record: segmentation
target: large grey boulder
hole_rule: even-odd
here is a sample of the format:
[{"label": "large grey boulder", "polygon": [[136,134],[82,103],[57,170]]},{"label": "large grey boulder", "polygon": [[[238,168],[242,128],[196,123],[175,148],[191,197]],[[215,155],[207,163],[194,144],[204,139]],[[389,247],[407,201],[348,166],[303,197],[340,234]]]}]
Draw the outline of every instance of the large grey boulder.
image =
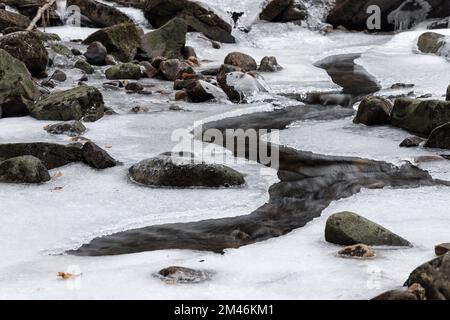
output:
[{"label": "large grey boulder", "polygon": [[64,91],[57,91],[40,100],[34,105],[31,108],[31,116],[39,120],[54,120],[59,121],[80,120],[84,118],[93,121],[97,120],[103,117],[104,113],[104,107],[103,96],[97,88],[89,86],[81,86]]},{"label": "large grey boulder", "polygon": [[101,29],[91,35],[83,41],[83,44],[89,45],[95,42],[101,42],[106,49],[108,53],[112,55],[119,60],[123,62],[129,62],[133,60],[136,54],[138,48],[141,42],[141,35],[142,31],[133,23],[123,23]]},{"label": "large grey boulder", "polygon": [[234,43],[235,39],[231,34],[232,28],[230,24],[226,22],[215,13],[197,1],[181,0],[148,0],[144,12],[146,19],[155,27],[161,27],[173,18],[178,17],[184,19],[188,25],[190,30],[192,30],[203,33],[204,35],[213,40],[228,43]]},{"label": "large grey boulder", "polygon": [[4,36],[0,38],[0,48],[6,51],[16,58],[24,63],[32,75],[36,76],[45,71],[48,63],[48,53],[43,42],[34,32],[28,31],[23,31],[19,32],[15,32]]},{"label": "large grey boulder", "polygon": [[0,118],[4,117],[23,116],[29,114],[29,109],[41,95],[28,70],[24,64],[4,50],[0,49]]},{"label": "large grey boulder", "polygon": [[420,135],[428,136],[436,128],[446,123],[450,122],[450,101],[430,100],[419,100],[404,98],[397,98],[394,104],[391,115],[391,122],[393,125]]},{"label": "large grey boulder", "polygon": [[342,212],[331,215],[326,222],[325,237],[326,241],[336,244],[348,246],[362,243],[368,245],[405,246],[411,246],[411,244],[406,240],[379,225],[352,212]]},{"label": "large grey boulder", "polygon": [[186,43],[187,23],[182,19],[178,18],[174,18],[160,28],[154,31],[148,33],[143,36],[142,41],[141,48],[147,53],[150,58],[163,57],[170,59],[178,59],[182,58],[182,51]]},{"label": "large grey boulder", "polygon": [[419,37],[417,45],[419,50],[424,53],[446,56],[450,53],[445,50],[446,40],[447,39],[444,35],[433,32],[426,32]]},{"label": "large grey boulder", "polygon": [[424,264],[413,271],[405,284],[409,286],[415,283],[420,284],[425,290],[426,298],[429,300],[450,300],[450,252],[439,257]]},{"label": "large grey boulder", "polygon": [[250,56],[246,54],[239,52],[232,52],[227,55],[224,60],[224,64],[233,66],[238,67],[244,72],[252,71],[256,71],[257,69],[257,64],[255,60]]},{"label": "large grey boulder", "polygon": [[222,165],[201,163],[195,162],[191,159],[165,155],[161,155],[154,158],[144,160],[136,164],[129,169],[130,176],[132,180],[143,185],[161,187],[224,187],[241,185],[245,183],[244,177],[238,172],[228,167]]},{"label": "large grey boulder", "polygon": [[44,165],[38,158],[31,156],[21,156],[19,157],[11,158],[0,163],[0,182],[17,183],[40,183],[45,182],[50,180],[50,176],[48,170]]}]

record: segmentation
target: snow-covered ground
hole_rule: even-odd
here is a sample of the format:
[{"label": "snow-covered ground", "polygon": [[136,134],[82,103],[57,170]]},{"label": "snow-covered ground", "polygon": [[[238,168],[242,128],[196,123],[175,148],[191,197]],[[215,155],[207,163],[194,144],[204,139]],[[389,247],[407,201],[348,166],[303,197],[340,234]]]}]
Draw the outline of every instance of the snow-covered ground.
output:
[{"label": "snow-covered ground", "polygon": [[[185,250],[168,250],[110,257],[75,257],[60,254],[66,249],[73,248],[99,235],[142,226],[171,222],[183,222],[247,214],[268,200],[268,187],[277,180],[275,172],[254,163],[227,157],[234,168],[246,174],[247,185],[243,188],[214,190],[178,190],[145,188],[129,183],[126,168],[138,161],[172,149],[178,143],[170,138],[175,130],[186,130],[202,119],[211,119],[272,108],[270,104],[259,102],[247,105],[216,103],[193,104],[176,103],[191,112],[169,111],[169,95],[128,95],[123,92],[103,91],[106,104],[119,113],[88,125],[86,136],[104,148],[125,165],[102,171],[95,171],[82,164],[74,164],[52,170],[54,177],[51,182],[38,186],[30,186],[1,184],[0,192],[0,298],[44,299],[48,298],[67,299],[135,298],[140,299],[320,299],[368,299],[381,292],[400,286],[415,267],[433,257],[433,245],[448,241],[450,222],[448,188],[436,187],[402,190],[366,190],[350,198],[332,203],[319,218],[286,236],[234,250],[229,250],[223,255]],[[219,65],[227,53],[237,51],[248,53],[258,60],[267,55],[275,55],[285,70],[275,74],[263,74],[272,93],[336,89],[325,71],[311,66],[315,61],[333,54],[356,52],[364,53],[358,62],[379,78],[385,88],[396,82],[415,83],[417,92],[441,96],[450,82],[449,62],[442,58],[413,53],[417,37],[424,31],[405,32],[394,36],[336,32],[324,35],[290,24],[273,24],[257,22],[248,34],[237,33],[238,44],[224,44],[221,50],[213,49],[208,41],[198,34],[190,34],[188,41],[204,61],[202,68]],[[397,146],[409,133],[389,127],[367,128],[348,120],[300,122],[280,134],[281,143],[300,149],[328,154],[360,156],[398,163],[421,155],[436,154],[437,150],[401,149]],[[405,249],[376,248],[377,259],[365,261],[343,259],[335,256],[339,248],[324,241],[325,222],[328,215],[344,210],[354,211],[385,226],[413,243],[415,248]],[[52,122],[38,121],[29,118],[0,119],[0,143],[34,141],[69,143],[69,138],[49,135],[41,128]],[[214,273],[211,281],[194,285],[169,285],[153,276],[159,270],[172,264],[208,270]],[[61,35],[64,40],[85,38],[96,29],[56,27],[46,29]],[[230,1],[221,1],[220,9],[226,13],[228,6],[245,5],[248,22],[257,16],[259,2]],[[420,165],[440,178],[450,179],[450,168],[445,162],[433,162]],[[55,274],[60,271],[83,274],[71,281],[58,280]],[[150,107],[150,113],[132,114],[127,112],[134,106]],[[80,75],[71,70],[66,86],[71,87]],[[134,9],[120,8],[138,20],[142,16]],[[145,85],[155,85],[164,92],[164,85],[147,79]],[[102,79],[98,74],[91,83],[100,86]],[[203,1],[212,7],[217,7],[217,1]]]}]

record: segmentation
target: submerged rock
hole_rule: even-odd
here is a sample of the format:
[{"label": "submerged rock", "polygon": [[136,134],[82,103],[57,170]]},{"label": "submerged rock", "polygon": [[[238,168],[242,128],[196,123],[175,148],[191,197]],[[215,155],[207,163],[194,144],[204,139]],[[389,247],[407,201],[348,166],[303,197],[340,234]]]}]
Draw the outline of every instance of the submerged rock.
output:
[{"label": "submerged rock", "polygon": [[395,101],[391,116],[391,122],[393,125],[418,134],[428,136],[437,127],[450,122],[450,101],[430,100],[424,100],[426,101],[403,98],[399,98]]},{"label": "submerged rock", "polygon": [[89,45],[95,42],[101,42],[106,49],[108,53],[112,55],[119,60],[123,62],[129,62],[133,60],[136,54],[141,41],[141,35],[142,31],[133,23],[123,23],[104,28],[92,34],[82,42]]},{"label": "submerged rock", "polygon": [[35,33],[28,31],[23,31],[21,32],[17,32],[6,35],[0,38],[0,48],[11,54],[15,58],[23,62],[32,75],[36,76],[45,71],[49,60],[48,57],[48,53],[42,41]]},{"label": "submerged rock", "polygon": [[77,136],[82,134],[86,131],[86,127],[79,121],[77,120],[73,120],[75,121],[71,121],[53,124],[46,127],[45,128],[46,131],[51,134],[58,135],[65,134],[72,137]]},{"label": "submerged rock", "polygon": [[374,245],[399,246],[412,246],[409,242],[379,225],[352,212],[343,212],[334,214],[328,218],[325,231],[325,237],[326,241],[336,244],[343,245],[353,245],[362,243],[373,246]]},{"label": "submerged rock", "polygon": [[224,60],[224,64],[230,65],[238,67],[244,72],[252,71],[256,71],[257,69],[257,64],[255,60],[250,56],[246,54],[238,52],[232,52],[227,55]]},{"label": "submerged rock", "polygon": [[109,68],[105,71],[106,78],[109,80],[130,79],[132,79],[136,80],[140,79],[142,74],[140,66],[133,63],[125,63],[119,65],[113,66]]},{"label": "submerged rock", "polygon": [[426,298],[429,300],[450,300],[450,253],[447,253],[424,264],[413,271],[406,282],[406,285],[410,286],[415,283],[420,284],[425,290]]},{"label": "submerged rock", "polygon": [[104,106],[103,97],[99,90],[94,87],[88,86],[80,86],[70,90],[54,92],[47,97],[40,100],[31,107],[31,116],[39,120],[60,120],[64,121],[73,120],[80,120],[84,117],[88,116],[92,119],[93,115],[96,121],[104,116]]},{"label": "submerged rock", "polygon": [[158,29],[148,33],[143,36],[141,46],[142,50],[146,52],[150,58],[163,57],[170,59],[181,59],[183,56],[182,51],[186,43],[187,23],[182,19],[178,18],[174,18]]},{"label": "submerged rock", "polygon": [[5,117],[23,116],[29,114],[29,109],[41,95],[41,94],[36,85],[33,81],[25,65],[17,59],[4,50],[0,49],[0,118]]},{"label": "submerged rock", "polygon": [[377,125],[381,125],[390,124],[390,114],[393,107],[392,103],[388,100],[381,97],[374,96],[370,96],[363,99],[359,106],[357,114],[353,121],[355,123],[360,123],[364,124],[368,126]]},{"label": "submerged rock", "polygon": [[17,183],[40,183],[45,182],[50,180],[50,176],[48,171],[44,164],[37,158],[32,156],[26,155],[28,156],[22,156],[11,158],[0,163],[0,182]]},{"label": "submerged rock", "polygon": [[424,146],[428,148],[450,149],[450,122],[449,122],[434,129],[431,133],[427,141]]},{"label": "submerged rock", "polygon": [[132,180],[138,183],[150,186],[169,187],[224,187],[240,185],[245,183],[244,177],[238,172],[228,167],[221,165],[201,163],[194,162],[189,159],[161,155],[151,159],[144,160],[131,167],[129,171]]},{"label": "submerged rock", "polygon": [[182,0],[148,0],[144,10],[144,14],[148,21],[155,27],[161,27],[173,18],[178,17],[185,20],[190,29],[202,33],[210,39],[226,43],[234,43],[235,39],[231,34],[232,29],[231,25],[222,19],[212,11],[196,1]]},{"label": "submerged rock", "polygon": [[157,275],[164,281],[168,283],[172,283],[175,284],[179,283],[183,284],[190,283],[199,283],[204,282],[210,279],[210,274],[204,271],[196,270],[188,268],[182,267],[173,266],[160,270]]}]

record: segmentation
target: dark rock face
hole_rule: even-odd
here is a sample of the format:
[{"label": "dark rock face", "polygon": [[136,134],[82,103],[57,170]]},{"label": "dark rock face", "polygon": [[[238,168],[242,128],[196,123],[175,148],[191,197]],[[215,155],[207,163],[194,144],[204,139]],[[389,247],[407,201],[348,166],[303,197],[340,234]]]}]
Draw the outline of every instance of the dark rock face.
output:
[{"label": "dark rock face", "polygon": [[359,95],[371,94],[380,90],[381,88],[376,79],[363,68],[355,63],[354,61],[360,57],[360,54],[344,54],[342,55],[330,56],[314,64],[315,66],[326,70],[326,71],[333,81],[335,83],[343,88],[343,93]]},{"label": "dark rock face", "polygon": [[122,23],[124,24],[119,24],[109,27],[104,28],[92,34],[82,42],[89,45],[95,42],[101,42],[106,49],[108,53],[112,55],[119,60],[123,62],[128,62],[132,61],[136,54],[141,41],[141,30],[133,23]]},{"label": "dark rock face", "polygon": [[33,81],[25,65],[20,61],[12,56],[7,52],[1,49],[0,50],[0,118],[5,117],[23,116],[29,114],[29,109],[41,95],[37,87]]},{"label": "dark rock face", "polygon": [[446,123],[446,124],[440,126],[434,129],[431,133],[425,145],[425,147],[431,148],[450,149],[450,123]]},{"label": "dark rock face", "polygon": [[420,284],[425,290],[427,300],[450,300],[450,254],[448,253],[424,264],[413,271],[405,284],[409,286],[415,283]]},{"label": "dark rock face", "polygon": [[105,71],[106,77],[108,80],[131,79],[137,80],[141,78],[142,74],[140,67],[140,66],[133,63],[125,63],[119,65],[113,66],[108,69]]},{"label": "dark rock face", "polygon": [[306,19],[308,15],[306,8],[304,8],[302,4],[298,3],[294,0],[271,0],[264,8],[259,16],[261,20],[264,20],[272,22],[285,22],[298,21]]},{"label": "dark rock face", "polygon": [[207,9],[197,2],[186,0],[149,0],[144,10],[145,18],[155,27],[161,27],[174,17],[178,17],[184,19],[191,30],[203,33],[204,35],[213,40],[228,43],[235,43],[235,38],[231,35],[232,27],[213,12]]},{"label": "dark rock face", "polygon": [[425,293],[425,289],[419,284],[415,283],[405,290],[394,290],[388,291],[372,299],[373,300],[391,300],[406,301],[413,300],[411,301],[418,300],[426,300]]},{"label": "dark rock face", "polygon": [[16,28],[25,29],[30,25],[31,21],[31,20],[24,16],[23,15],[12,12],[2,9],[0,9],[0,32],[3,32],[5,29],[10,28]]},{"label": "dark rock face", "polygon": [[104,169],[113,167],[117,165],[117,161],[110,156],[107,152],[95,144],[91,142],[86,142],[83,146],[82,151],[83,161],[93,168],[98,169]]},{"label": "dark rock face", "polygon": [[117,9],[111,6],[103,4],[99,2],[92,0],[67,0],[67,7],[74,5],[78,6],[81,10],[81,14],[85,16],[90,19],[93,23],[99,27],[107,27],[123,23],[133,23],[132,19]]},{"label": "dark rock face", "polygon": [[413,136],[405,139],[401,142],[400,147],[404,147],[408,148],[417,147],[425,140],[419,137]]},{"label": "dark rock face", "polygon": [[[137,252],[167,249],[188,249],[221,252],[227,248],[234,248],[284,235],[303,226],[316,217],[334,200],[348,197],[358,192],[363,188],[370,188],[430,185],[438,184],[427,173],[408,163],[400,168],[383,162],[354,158],[324,156],[283,147],[273,146],[280,155],[280,162],[278,174],[280,182],[270,187],[270,198],[269,202],[247,216],[243,216],[188,223],[181,223],[158,225],[127,231],[96,239],[78,249],[68,253],[83,256],[115,255]],[[349,116],[354,111],[338,107],[302,106],[302,108],[295,107],[225,119],[203,125],[203,133],[212,127],[224,132],[228,129],[282,129],[296,120],[315,119],[336,119]],[[258,161],[250,153],[246,156],[253,160]],[[265,143],[261,141],[257,148],[265,147]],[[206,136],[202,140],[213,141]],[[235,154],[240,150],[232,150]]]},{"label": "dark rock face", "polygon": [[73,162],[82,161],[81,149],[75,147],[49,143],[19,143],[15,144],[0,144],[0,159],[7,159],[29,155],[40,159],[47,169],[49,170],[66,165]]},{"label": "dark rock face", "polygon": [[381,125],[390,124],[390,114],[393,106],[390,101],[381,97],[370,96],[363,99],[359,106],[357,114],[354,119],[354,123],[360,123],[364,124],[368,126],[377,125]]},{"label": "dark rock face", "polygon": [[399,98],[395,101],[391,116],[391,121],[393,125],[420,135],[428,136],[437,127],[450,122],[450,102],[446,101],[432,100],[425,100],[425,101],[403,98]]},{"label": "dark rock face", "polygon": [[246,54],[238,52],[232,52],[227,55],[224,60],[224,64],[230,65],[238,67],[244,72],[252,71],[256,71],[257,69],[257,64],[255,60],[250,56]]},{"label": "dark rock face", "polygon": [[174,18],[160,28],[154,31],[148,33],[143,36],[141,46],[142,50],[146,52],[150,58],[163,57],[170,59],[178,59],[182,58],[182,51],[186,43],[187,23],[182,19],[178,18]]},{"label": "dark rock face", "polygon": [[439,54],[440,49],[445,45],[445,37],[444,35],[433,32],[426,32],[420,36],[417,43],[419,51],[423,52],[424,53]]},{"label": "dark rock face", "polygon": [[276,57],[272,56],[265,56],[261,61],[258,71],[263,72],[277,72],[283,69],[283,67],[279,65],[277,60]]},{"label": "dark rock face", "polygon": [[[367,20],[373,13],[367,13],[367,8],[372,5],[378,6],[381,10],[381,31],[391,31],[398,27],[403,26],[403,28],[410,28],[412,24],[402,20],[402,14],[397,10],[403,5],[402,12],[413,12],[411,18],[417,18],[408,22],[419,21],[422,17],[420,14],[421,5],[411,3],[405,4],[406,0],[337,0],[335,6],[328,15],[327,22],[331,24],[335,27],[342,26],[350,30],[367,30]],[[448,1],[444,0],[426,0],[431,8],[426,17],[431,18],[442,18],[450,16],[450,5]]]},{"label": "dark rock face", "polygon": [[450,252],[450,243],[445,243],[435,246],[435,254],[438,256],[444,255],[445,254],[449,252]]},{"label": "dark rock face", "polygon": [[82,134],[86,131],[86,127],[79,121],[78,120],[74,120],[74,121],[65,122],[53,124],[48,126],[44,128],[47,132],[51,134],[58,135],[65,134],[72,137],[77,136]]},{"label": "dark rock face", "polygon": [[105,61],[107,54],[108,53],[106,47],[100,42],[96,41],[91,43],[88,47],[86,52],[84,55],[86,58],[87,62],[93,65],[105,65]]},{"label": "dark rock face", "polygon": [[450,84],[447,89],[446,96],[446,101],[450,101]]},{"label": "dark rock face", "polygon": [[32,75],[38,75],[45,71],[48,63],[48,54],[41,39],[35,35],[35,33],[27,31],[22,31],[9,34],[0,38],[0,48],[6,51],[16,58],[24,63]]},{"label": "dark rock face", "polygon": [[326,223],[325,236],[326,241],[336,244],[343,245],[354,245],[362,243],[369,245],[403,246],[412,246],[409,242],[381,226],[354,213],[348,212],[343,212],[331,215]]},{"label": "dark rock face", "polygon": [[132,180],[141,184],[150,186],[169,187],[209,187],[213,188],[218,187],[242,185],[245,181],[242,175],[238,172],[230,168],[220,165],[201,163],[196,163],[188,159],[166,156],[159,156],[155,158],[144,160],[131,167],[129,171]]},{"label": "dark rock face", "polygon": [[11,158],[0,163],[0,182],[19,183],[40,183],[45,182],[50,180],[50,176],[47,169],[44,165],[38,158],[31,156],[21,156],[19,157]]},{"label": "dark rock face", "polygon": [[173,266],[160,270],[158,273],[158,275],[163,281],[175,284],[178,283],[184,284],[191,283],[199,283],[204,282],[210,279],[210,274],[204,271],[196,270],[183,267]]},{"label": "dark rock face", "polygon": [[104,107],[103,96],[97,88],[88,86],[80,86],[70,90],[54,92],[33,105],[30,110],[31,116],[39,120],[54,120],[59,121],[80,120],[85,117],[93,118],[97,120],[104,116]]}]

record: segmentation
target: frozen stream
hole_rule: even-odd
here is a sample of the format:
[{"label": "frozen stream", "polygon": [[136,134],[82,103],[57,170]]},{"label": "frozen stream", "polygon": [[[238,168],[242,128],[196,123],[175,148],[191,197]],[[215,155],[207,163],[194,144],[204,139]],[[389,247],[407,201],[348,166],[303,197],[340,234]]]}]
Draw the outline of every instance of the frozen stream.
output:
[{"label": "frozen stream", "polygon": [[[76,247],[97,236],[142,226],[173,222],[183,222],[248,214],[268,200],[268,188],[277,181],[275,171],[241,159],[237,160],[227,155],[232,167],[246,174],[247,185],[243,188],[212,190],[179,190],[143,188],[127,181],[127,168],[138,161],[172,149],[178,143],[170,138],[174,130],[191,128],[198,120],[219,118],[240,113],[272,109],[271,104],[260,102],[244,105],[234,105],[227,103],[177,104],[187,111],[170,111],[169,107],[174,103],[170,84],[146,79],[149,90],[162,92],[148,96],[136,95],[102,89],[106,104],[119,113],[88,125],[86,135],[125,165],[99,172],[81,164],[74,164],[53,170],[50,174],[57,175],[48,183],[37,186],[0,185],[0,298],[69,299],[135,298],[140,299],[307,299],[366,299],[401,285],[416,266],[432,258],[434,245],[448,240],[448,230],[450,226],[449,188],[433,187],[404,190],[366,190],[356,196],[332,203],[319,218],[286,236],[234,250],[227,250],[225,255],[184,250],[168,250],[110,257],[82,257],[59,255],[63,250]],[[395,36],[336,32],[326,36],[291,24],[256,23],[249,34],[237,34],[238,44],[223,45],[221,50],[212,49],[210,43],[198,34],[190,34],[188,42],[195,48],[205,68],[221,64],[227,52],[238,51],[248,53],[258,60],[267,55],[274,55],[285,69],[280,73],[264,75],[272,93],[337,89],[324,70],[316,68],[311,64],[332,54],[363,52],[358,62],[378,78],[385,89],[395,82],[415,82],[417,92],[441,96],[450,82],[449,63],[442,58],[413,54],[415,40],[423,31],[406,32]],[[389,127],[371,128],[355,125],[350,118],[342,120],[301,122],[280,133],[280,142],[299,149],[326,154],[360,156],[397,163],[424,155],[434,155],[440,151],[419,149],[402,150],[397,146],[409,133]],[[414,243],[413,249],[395,249],[377,248],[378,258],[368,261],[347,260],[336,257],[337,247],[325,242],[323,235],[326,218],[331,214],[343,210],[354,211],[381,224]],[[49,135],[41,128],[51,122],[26,118],[0,119],[0,143],[42,141],[69,143],[69,138]],[[152,276],[159,270],[172,264],[214,271],[212,281],[196,285],[168,285]],[[46,30],[60,34],[64,40],[85,38],[96,29],[57,27]],[[445,161],[420,164],[437,178],[450,179],[450,167]],[[82,276],[72,281],[59,281],[55,274],[60,271],[82,272]],[[71,70],[65,86],[72,87],[81,74]],[[150,113],[130,114],[129,110],[137,105],[150,108]],[[100,87],[103,80],[100,70],[90,83]],[[143,18],[133,9],[122,9],[139,21]],[[225,151],[217,148],[217,157],[222,157]],[[207,1],[213,7],[215,1]]]}]

